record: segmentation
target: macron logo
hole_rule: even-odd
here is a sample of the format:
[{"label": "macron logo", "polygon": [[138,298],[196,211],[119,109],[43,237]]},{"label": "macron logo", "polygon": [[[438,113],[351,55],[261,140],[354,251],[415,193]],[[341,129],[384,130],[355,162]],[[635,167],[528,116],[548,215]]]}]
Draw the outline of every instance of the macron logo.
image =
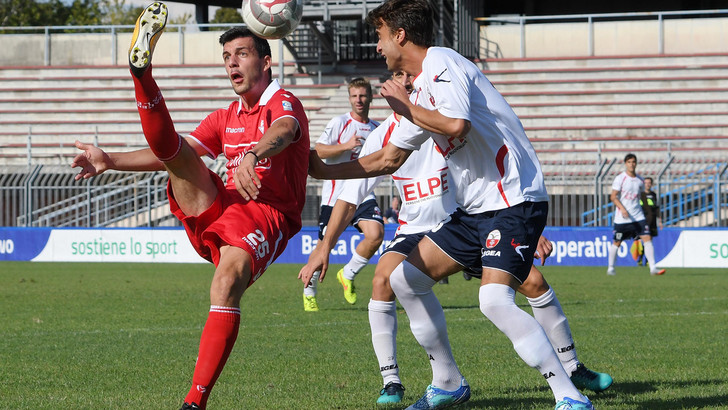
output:
[{"label": "macron logo", "polygon": [[434,82],[446,82],[448,83],[452,81],[445,79],[442,78],[443,74],[447,71],[447,68],[446,68],[439,74],[434,77]]},{"label": "macron logo", "polygon": [[244,133],[245,131],[245,127],[231,128],[233,127],[226,127],[225,132],[229,134],[240,133]]}]

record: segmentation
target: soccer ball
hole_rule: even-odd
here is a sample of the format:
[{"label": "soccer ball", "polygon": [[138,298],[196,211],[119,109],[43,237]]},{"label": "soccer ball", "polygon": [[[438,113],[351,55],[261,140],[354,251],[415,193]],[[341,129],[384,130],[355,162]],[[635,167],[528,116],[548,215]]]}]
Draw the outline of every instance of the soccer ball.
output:
[{"label": "soccer ball", "polygon": [[249,29],[255,34],[266,39],[279,39],[289,34],[297,27],[301,20],[303,11],[303,0],[243,0],[242,13],[244,21]]}]

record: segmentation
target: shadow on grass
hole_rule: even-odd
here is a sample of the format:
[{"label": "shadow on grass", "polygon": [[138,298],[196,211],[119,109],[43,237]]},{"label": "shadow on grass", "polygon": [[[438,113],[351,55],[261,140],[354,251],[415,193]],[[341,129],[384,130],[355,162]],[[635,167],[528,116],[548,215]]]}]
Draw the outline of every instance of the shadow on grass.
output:
[{"label": "shadow on grass", "polygon": [[[707,379],[705,380],[673,381],[635,382],[616,383],[605,392],[597,393],[589,391],[583,391],[592,401],[597,409],[601,406],[612,408],[617,408],[626,404],[628,408],[649,409],[665,409],[706,408],[723,407],[728,405],[728,394],[723,394],[719,392],[721,386],[726,384],[726,380],[718,379]],[[531,409],[535,408],[548,409],[554,406],[553,400],[543,397],[542,393],[549,391],[548,386],[535,386],[529,387],[521,386],[511,390],[505,395],[503,391],[491,392],[474,389],[472,399],[460,408],[477,409]],[[685,388],[706,387],[715,386],[713,394],[708,393],[697,396],[688,392],[683,397],[655,398],[653,394],[663,390],[675,392]],[[640,397],[648,393],[652,397]]]},{"label": "shadow on grass", "polygon": [[[728,394],[720,394],[718,391],[721,385],[725,386],[728,382],[722,379],[707,379],[703,380],[688,380],[633,382],[615,383],[609,390],[598,394],[593,393],[589,396],[607,404],[610,399],[622,401],[629,395],[628,401],[641,408],[648,409],[669,409],[698,408],[724,406],[728,405]],[[670,390],[674,393],[686,388],[704,388],[709,386],[715,387],[714,395],[707,392],[698,397],[688,391],[684,397],[656,398],[640,398],[640,394],[653,393],[663,390]]]}]

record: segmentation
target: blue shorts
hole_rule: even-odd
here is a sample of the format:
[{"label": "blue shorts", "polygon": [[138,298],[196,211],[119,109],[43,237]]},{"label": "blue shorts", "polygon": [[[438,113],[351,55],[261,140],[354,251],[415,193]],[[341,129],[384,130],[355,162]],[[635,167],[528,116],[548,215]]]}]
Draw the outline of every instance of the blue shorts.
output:
[{"label": "blue shorts", "polygon": [[382,252],[382,256],[389,252],[393,252],[408,256],[417,245],[424,236],[425,236],[426,232],[420,232],[422,233],[410,234],[400,234],[395,236],[395,237]]},{"label": "blue shorts", "polygon": [[620,224],[614,224],[613,233],[613,241],[621,241],[636,238],[640,236],[646,235],[650,235],[650,228],[646,221],[647,220],[641,220],[632,222]]},{"label": "blue shorts", "polygon": [[530,271],[539,239],[546,224],[548,209],[548,202],[524,202],[513,207],[471,215],[459,209],[452,214],[426,235],[446,254],[462,266],[478,271],[482,268],[491,268],[509,273],[522,283],[526,280]]},{"label": "blue shorts", "polygon": [[[382,214],[380,209],[375,199],[369,199],[360,204],[357,208],[354,216],[350,224],[352,225],[360,232],[362,231],[358,226],[359,221],[376,221],[383,225],[384,225]],[[319,219],[319,239],[323,239],[326,227],[328,224],[333,208],[334,207],[325,205],[321,207]]]}]

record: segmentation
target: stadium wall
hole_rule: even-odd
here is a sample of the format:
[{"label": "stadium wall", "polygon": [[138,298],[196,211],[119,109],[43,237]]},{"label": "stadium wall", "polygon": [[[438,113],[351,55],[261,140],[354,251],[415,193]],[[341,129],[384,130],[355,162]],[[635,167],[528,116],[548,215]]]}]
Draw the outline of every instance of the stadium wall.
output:
[{"label": "stadium wall", "polygon": [[683,18],[682,19],[596,22],[591,26],[587,23],[530,23],[522,27],[517,24],[498,24],[481,26],[481,38],[487,43],[497,44],[503,58],[527,58],[591,56],[678,54],[723,53],[728,52],[728,42],[724,41],[728,34],[728,18]]},{"label": "stadium wall", "polygon": [[[573,22],[560,23],[554,22],[520,24],[497,24],[480,22],[480,38],[481,48],[489,44],[497,45],[499,58],[520,58],[636,55],[728,53],[728,18],[680,18],[672,15],[670,19],[658,20],[632,16],[636,20],[620,21]],[[28,34],[22,31],[0,35],[0,41],[5,51],[0,54],[0,66],[125,65],[132,33],[117,31],[131,26],[92,26],[109,30],[105,33],[66,33],[49,30],[49,34]],[[215,64],[221,62],[221,47],[217,41],[224,28],[210,26],[209,31],[193,31],[187,26],[169,25],[166,34],[161,37],[155,51],[155,64]],[[284,62],[293,62],[294,58],[280,41],[271,41],[272,58],[276,65],[282,57]],[[492,57],[488,52],[480,50],[480,58]]]},{"label": "stadium wall", "polygon": [[[133,229],[92,229],[0,228],[0,261],[73,262],[153,262],[176,263],[205,263],[192,248],[182,228]],[[728,229],[692,229],[666,228],[654,239],[658,267],[728,268]],[[554,251],[547,263],[572,266],[606,266],[608,249],[612,233],[611,228],[547,228],[544,234],[554,244]],[[305,227],[289,243],[285,251],[278,259],[278,263],[305,264],[317,241],[318,227]],[[352,251],[363,237],[356,230],[349,228],[343,234],[332,253],[330,263],[343,264],[349,260]],[[617,266],[636,266],[629,252],[630,241],[624,241],[618,253]],[[385,229],[385,242],[369,263],[376,263],[381,251],[394,236],[396,225],[387,225]]]},{"label": "stadium wall", "polygon": [[[39,66],[48,65],[52,66],[95,65],[128,65],[128,49],[131,39],[132,33],[52,33],[47,36],[43,34],[0,34],[0,42],[6,51],[0,54],[0,66]],[[193,64],[222,64],[222,47],[219,43],[219,37],[224,30],[197,32],[171,31],[169,30],[160,38],[155,48],[154,63],[158,65]],[[277,64],[283,51],[283,61],[293,61],[293,57],[279,40],[270,41],[272,60]]]}]

